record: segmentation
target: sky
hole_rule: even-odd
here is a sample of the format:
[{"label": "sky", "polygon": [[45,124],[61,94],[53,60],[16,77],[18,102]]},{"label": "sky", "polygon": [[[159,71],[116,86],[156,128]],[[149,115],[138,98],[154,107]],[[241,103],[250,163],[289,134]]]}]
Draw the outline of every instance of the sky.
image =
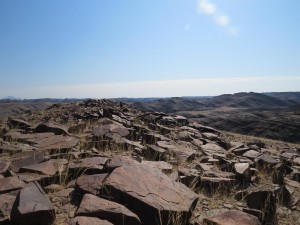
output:
[{"label": "sky", "polygon": [[281,1],[277,0],[101,0],[0,0],[0,97],[11,96],[23,98],[85,98],[148,97],[207,96],[246,91],[264,92],[293,91],[300,91],[300,0]]}]

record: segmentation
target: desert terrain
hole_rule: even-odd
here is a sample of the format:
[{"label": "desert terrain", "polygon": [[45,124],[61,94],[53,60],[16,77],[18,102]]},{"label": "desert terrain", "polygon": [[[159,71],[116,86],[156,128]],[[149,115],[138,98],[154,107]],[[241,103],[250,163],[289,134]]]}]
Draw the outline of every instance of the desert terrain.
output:
[{"label": "desert terrain", "polygon": [[[149,111],[142,111],[128,104],[110,100],[101,99],[64,103],[56,103],[46,108],[18,115],[1,117],[0,140],[0,224],[25,224],[86,225],[92,224],[119,225],[199,225],[203,224],[224,225],[257,225],[261,224],[276,225],[300,224],[300,144],[286,142],[219,130],[202,123],[196,118],[187,118],[174,112],[169,113]],[[219,113],[214,109],[217,114],[228,112],[234,116],[231,105],[223,106],[231,109],[222,109]],[[194,108],[188,108],[189,102],[186,109],[180,111],[193,115]],[[283,115],[286,115],[284,110],[290,106],[282,105]],[[204,114],[205,110],[200,110],[197,115]],[[239,115],[243,114],[241,109],[237,109]],[[208,112],[206,118],[214,115]],[[176,98],[171,101],[182,101]],[[250,111],[251,116],[256,111]],[[239,123],[241,119],[235,116]]]}]

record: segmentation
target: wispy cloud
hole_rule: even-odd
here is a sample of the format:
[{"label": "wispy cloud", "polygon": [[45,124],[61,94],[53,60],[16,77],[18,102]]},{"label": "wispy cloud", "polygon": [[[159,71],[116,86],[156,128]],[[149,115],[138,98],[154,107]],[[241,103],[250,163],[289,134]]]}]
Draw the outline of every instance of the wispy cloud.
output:
[{"label": "wispy cloud", "polygon": [[224,27],[228,32],[230,35],[234,36],[238,34],[238,28],[230,22],[230,20],[228,16],[223,14],[224,13],[220,13],[217,5],[209,0],[199,0],[198,3],[197,9],[198,13],[203,13],[208,15],[212,17],[215,22],[220,26]]},{"label": "wispy cloud", "polygon": [[216,18],[216,22],[221,26],[225,26],[229,25],[229,18],[226,16],[219,16]]},{"label": "wispy cloud", "polygon": [[43,98],[47,97],[56,98],[84,98],[88,97],[93,98],[106,98],[129,97],[164,97],[187,96],[197,96],[218,95],[227,93],[246,92],[252,91],[257,92],[295,91],[299,91],[300,76],[265,77],[255,76],[251,77],[212,78],[173,80],[139,81],[135,82],[91,84],[71,85],[49,86],[39,87],[17,88],[12,91],[11,89],[0,89],[0,97],[9,96],[7,95],[19,96],[23,98]]},{"label": "wispy cloud", "polygon": [[198,6],[198,12],[203,12],[207,14],[215,14],[217,10],[217,9],[216,5],[212,3],[207,0],[200,0]]}]

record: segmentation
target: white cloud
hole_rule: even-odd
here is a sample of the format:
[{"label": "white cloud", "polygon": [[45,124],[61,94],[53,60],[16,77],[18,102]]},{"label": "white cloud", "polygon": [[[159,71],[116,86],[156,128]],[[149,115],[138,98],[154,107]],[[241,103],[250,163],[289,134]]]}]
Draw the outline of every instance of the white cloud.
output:
[{"label": "white cloud", "polygon": [[227,26],[229,23],[229,18],[226,16],[218,16],[216,19],[217,24],[219,24],[221,26]]},{"label": "white cloud", "polygon": [[19,96],[23,98],[43,98],[47,97],[56,98],[84,98],[88,97],[93,98],[106,98],[129,97],[164,97],[187,96],[197,96],[218,95],[227,93],[246,92],[252,91],[257,92],[269,92],[292,91],[299,91],[300,76],[264,77],[253,76],[253,77],[212,78],[174,80],[140,81],[136,82],[112,83],[93,84],[71,85],[50,86],[40,87],[17,88],[12,91],[11,89],[0,89],[0,96],[9,96],[7,95]]},{"label": "white cloud", "polygon": [[217,25],[224,27],[229,33],[230,35],[235,36],[238,34],[238,30],[236,27],[232,26],[229,25],[231,25],[229,17],[219,12],[218,7],[215,3],[213,3],[208,0],[199,0],[197,9],[198,13],[204,13],[210,16],[215,21]]},{"label": "white cloud", "polygon": [[200,0],[198,4],[198,11],[199,13],[202,12],[206,14],[215,14],[217,10],[217,9],[216,5],[210,2],[208,1],[210,0]]}]

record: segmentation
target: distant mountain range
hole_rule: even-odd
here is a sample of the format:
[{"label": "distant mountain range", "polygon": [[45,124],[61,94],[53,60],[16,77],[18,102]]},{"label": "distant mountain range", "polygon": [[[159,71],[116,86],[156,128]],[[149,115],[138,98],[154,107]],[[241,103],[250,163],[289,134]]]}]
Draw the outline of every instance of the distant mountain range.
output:
[{"label": "distant mountain range", "polygon": [[[112,100],[124,102],[144,111],[156,111],[174,114],[182,115],[188,118],[190,122],[197,122],[223,130],[268,138],[300,143],[300,92],[281,92],[265,93],[243,92],[234,94],[226,94],[218,96],[199,97],[195,96],[187,97],[159,98],[118,98]],[[0,100],[0,116],[17,116],[23,114],[46,109],[53,104],[62,104],[81,101],[85,99],[28,99],[22,100],[11,97]]]}]

